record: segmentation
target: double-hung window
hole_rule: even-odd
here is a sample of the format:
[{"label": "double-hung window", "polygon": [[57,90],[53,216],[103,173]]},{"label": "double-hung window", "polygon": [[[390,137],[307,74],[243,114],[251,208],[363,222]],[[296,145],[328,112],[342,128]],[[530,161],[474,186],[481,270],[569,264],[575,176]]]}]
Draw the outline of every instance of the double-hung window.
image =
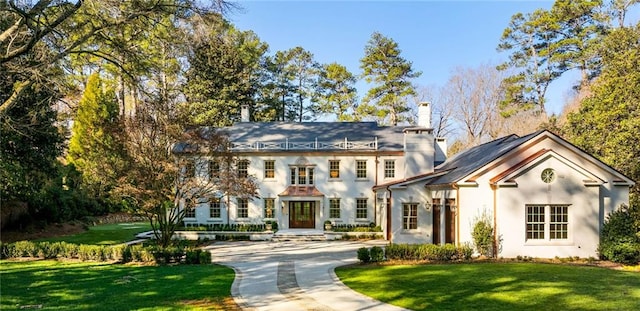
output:
[{"label": "double-hung window", "polygon": [[403,229],[408,230],[412,230],[417,229],[417,220],[418,204],[416,203],[406,203],[404,204],[403,205]]},{"label": "double-hung window", "polygon": [[267,179],[271,179],[275,178],[275,161],[273,160],[265,160],[264,163],[264,178]]},{"label": "double-hung window", "polygon": [[395,178],[395,161],[393,160],[385,160],[384,163],[384,178]]},{"label": "double-hung window", "polygon": [[208,166],[209,173],[209,177],[213,179],[216,179],[220,178],[220,174],[221,170],[220,166],[220,162],[219,162],[215,160],[209,160],[209,168]]},{"label": "double-hung window", "polygon": [[340,218],[341,216],[340,203],[340,199],[338,198],[333,198],[329,200],[329,218]]},{"label": "double-hung window", "polygon": [[356,218],[361,219],[366,219],[368,216],[368,212],[367,199],[365,198],[359,198],[357,199],[356,200]]},{"label": "double-hung window", "polygon": [[209,202],[210,219],[211,218],[220,218],[221,216],[221,202],[220,198],[211,198]]},{"label": "double-hung window", "polygon": [[569,205],[553,205],[531,204],[526,206],[526,239],[536,241],[548,241],[567,240],[569,237],[569,209]]},{"label": "double-hung window", "polygon": [[247,160],[240,160],[237,165],[238,173],[238,177],[243,178],[249,177],[248,176],[248,169],[249,161]]},{"label": "double-hung window", "polygon": [[244,198],[238,198],[237,201],[237,217],[240,218],[248,218],[248,199]]},{"label": "double-hung window", "polygon": [[290,167],[290,185],[314,185],[314,168],[310,166],[299,166],[297,167]]},{"label": "double-hung window", "polygon": [[273,198],[265,198],[264,201],[264,218],[274,218],[275,204],[275,199]]},{"label": "double-hung window", "polygon": [[356,160],[356,178],[359,179],[366,179],[367,177],[367,161],[365,160]]},{"label": "double-hung window", "polygon": [[185,218],[195,218],[196,216],[196,206],[193,200],[186,200],[184,205],[185,211]]},{"label": "double-hung window", "polygon": [[329,177],[333,179],[341,178],[340,177],[340,161],[338,160],[329,160]]}]

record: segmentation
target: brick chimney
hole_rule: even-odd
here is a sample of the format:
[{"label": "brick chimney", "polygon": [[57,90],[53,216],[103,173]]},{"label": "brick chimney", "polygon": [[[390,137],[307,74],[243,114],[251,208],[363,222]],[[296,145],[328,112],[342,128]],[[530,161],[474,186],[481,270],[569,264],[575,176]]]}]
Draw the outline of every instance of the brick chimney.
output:
[{"label": "brick chimney", "polygon": [[248,105],[242,105],[241,108],[241,122],[250,122],[250,118],[249,109]]}]

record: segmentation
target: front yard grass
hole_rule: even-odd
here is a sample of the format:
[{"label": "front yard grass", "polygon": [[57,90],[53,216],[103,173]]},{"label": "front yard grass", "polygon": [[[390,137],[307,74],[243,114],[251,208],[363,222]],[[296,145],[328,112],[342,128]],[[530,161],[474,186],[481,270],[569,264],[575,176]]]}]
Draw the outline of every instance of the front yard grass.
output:
[{"label": "front yard grass", "polygon": [[48,238],[35,240],[35,241],[40,242],[46,241],[49,242],[63,242],[79,244],[104,245],[113,245],[123,243],[135,239],[135,235],[139,233],[152,230],[149,222],[136,222],[134,223],[123,223],[99,225],[89,227],[88,231],[73,235]]},{"label": "front yard grass", "polygon": [[1,294],[0,310],[37,309],[60,310],[229,310],[230,291],[234,276],[232,269],[216,265],[140,266],[82,262],[64,262],[52,260],[24,261],[15,261],[1,260],[0,264]]},{"label": "front yard grass", "polygon": [[472,264],[387,265],[372,265],[341,267],[336,269],[336,274],[347,286],[361,293],[387,303],[414,310],[640,310],[640,273],[620,271],[594,267],[531,263],[476,263]]}]

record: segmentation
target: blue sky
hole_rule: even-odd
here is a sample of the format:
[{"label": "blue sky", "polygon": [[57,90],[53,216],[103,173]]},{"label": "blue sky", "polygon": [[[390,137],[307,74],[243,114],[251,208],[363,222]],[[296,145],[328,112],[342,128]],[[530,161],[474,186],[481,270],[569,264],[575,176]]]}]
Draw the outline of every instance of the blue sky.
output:
[{"label": "blue sky", "polygon": [[[507,27],[512,15],[518,12],[528,13],[540,8],[549,9],[554,1],[300,1],[241,1],[237,2],[243,7],[242,11],[234,13],[228,17],[239,29],[253,31],[270,46],[270,53],[300,46],[313,53],[316,60],[321,63],[339,62],[355,74],[361,73],[359,60],[363,57],[364,47],[373,32],[377,31],[397,42],[405,58],[413,63],[414,70],[422,71],[422,76],[414,81],[419,85],[444,85],[455,66],[475,67],[486,63],[497,64],[507,58],[506,53],[497,53],[496,48],[503,30]],[[549,113],[560,113],[577,75],[570,74],[553,84],[548,91],[546,108]],[[369,87],[362,81],[357,85],[360,99]],[[637,19],[638,15],[634,14],[627,19]]]}]

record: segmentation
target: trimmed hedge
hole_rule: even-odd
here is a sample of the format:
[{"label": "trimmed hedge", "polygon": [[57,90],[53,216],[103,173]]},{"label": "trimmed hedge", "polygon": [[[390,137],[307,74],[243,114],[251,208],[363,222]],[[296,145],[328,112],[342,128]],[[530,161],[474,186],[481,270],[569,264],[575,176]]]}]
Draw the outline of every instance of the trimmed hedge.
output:
[{"label": "trimmed hedge", "polygon": [[[362,262],[390,260],[411,260],[452,261],[467,260],[471,259],[473,253],[473,249],[470,245],[466,244],[457,247],[452,244],[439,245],[431,244],[392,244],[386,246],[384,250],[379,247],[372,247],[371,250],[367,249],[367,257],[362,249],[358,250],[358,259]],[[362,260],[361,258],[368,258],[367,261]]]},{"label": "trimmed hedge", "polygon": [[195,264],[207,264],[211,263],[211,253],[198,249],[182,246],[175,246],[164,248],[153,246],[131,245],[116,245],[112,246],[96,245],[79,245],[63,242],[42,242],[20,241],[15,243],[7,244],[0,243],[0,258],[4,259],[9,258],[29,258],[54,259],[58,258],[73,259],[78,259],[84,261],[96,261],[100,262],[111,261],[117,261],[123,263],[134,262],[164,264],[176,263]]}]

